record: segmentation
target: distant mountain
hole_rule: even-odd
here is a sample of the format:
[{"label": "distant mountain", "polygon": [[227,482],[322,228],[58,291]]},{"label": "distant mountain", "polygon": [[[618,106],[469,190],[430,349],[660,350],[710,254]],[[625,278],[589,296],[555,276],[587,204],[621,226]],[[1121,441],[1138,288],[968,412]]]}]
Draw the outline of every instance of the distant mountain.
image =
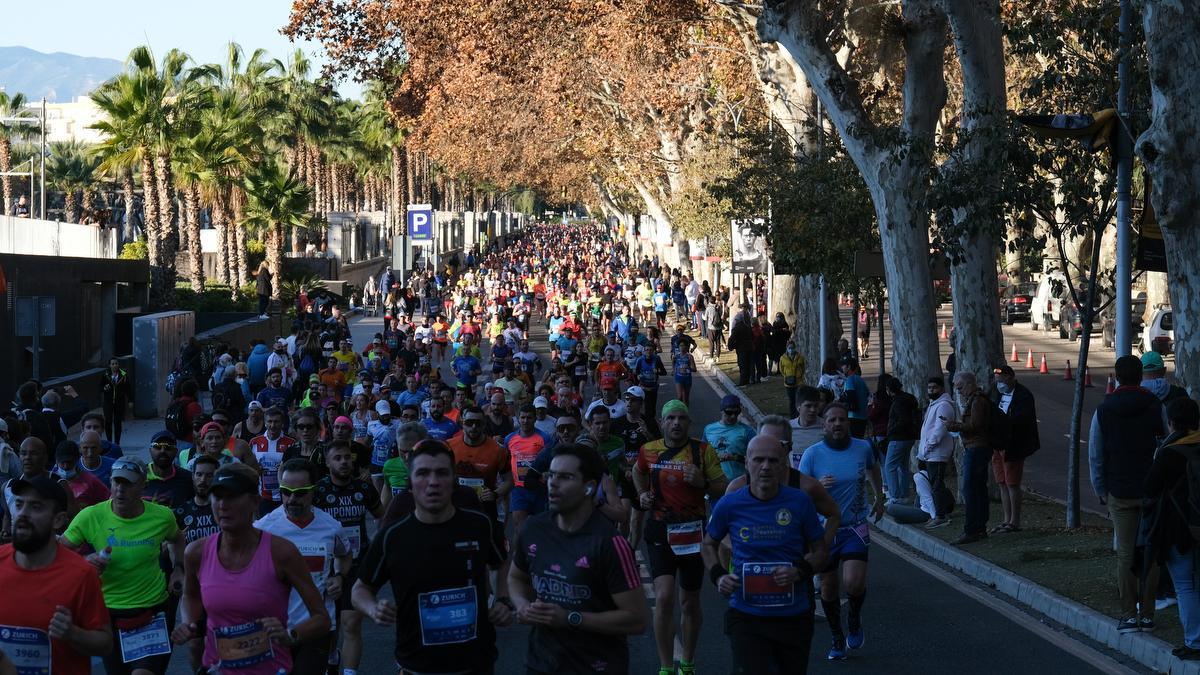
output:
[{"label": "distant mountain", "polygon": [[23,92],[30,101],[39,100],[44,96],[51,102],[69,102],[80,96],[87,95],[96,87],[122,70],[123,62],[113,59],[86,57],[58,52],[49,54],[18,46],[10,47],[0,46],[0,87],[11,94]]}]

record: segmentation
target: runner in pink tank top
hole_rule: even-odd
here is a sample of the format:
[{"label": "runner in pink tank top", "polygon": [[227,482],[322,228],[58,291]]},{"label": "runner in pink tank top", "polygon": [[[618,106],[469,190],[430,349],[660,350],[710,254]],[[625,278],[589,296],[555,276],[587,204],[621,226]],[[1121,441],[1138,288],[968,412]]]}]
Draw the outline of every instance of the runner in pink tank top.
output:
[{"label": "runner in pink tank top", "polygon": [[265,617],[275,617],[286,625],[290,586],[278,578],[271,552],[271,535],[264,532],[250,564],[242,570],[228,570],[221,564],[218,554],[220,533],[207,538],[198,577],[207,620],[203,666],[210,668],[217,666],[224,672],[228,671],[248,675],[275,675],[281,670],[290,671],[292,663],[290,650],[285,646],[272,643],[259,620]]},{"label": "runner in pink tank top", "polygon": [[[173,643],[181,645],[204,638],[203,666],[217,673],[245,675],[275,675],[292,671],[292,645],[325,636],[330,632],[330,617],[297,548],[292,543],[255,529],[252,524],[260,503],[258,472],[242,463],[223,465],[215,474],[211,490],[212,511],[221,531],[190,543],[185,552],[185,585],[180,607],[182,616],[172,635]],[[289,596],[294,588],[310,612],[310,618],[288,627]]]}]

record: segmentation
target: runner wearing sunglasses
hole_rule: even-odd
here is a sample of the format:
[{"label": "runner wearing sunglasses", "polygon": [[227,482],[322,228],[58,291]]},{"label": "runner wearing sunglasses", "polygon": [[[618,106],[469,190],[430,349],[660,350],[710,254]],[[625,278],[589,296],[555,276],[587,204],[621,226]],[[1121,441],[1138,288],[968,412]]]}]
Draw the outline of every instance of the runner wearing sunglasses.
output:
[{"label": "runner wearing sunglasses", "polygon": [[[340,522],[334,517],[314,506],[318,468],[303,458],[285,461],[279,471],[279,488],[283,505],[256,521],[254,526],[275,536],[288,540],[298,548],[315,586],[322,595],[325,613],[330,621],[328,632],[297,641],[292,646],[293,674],[321,675],[325,672],[330,651],[335,637],[336,603],[342,592],[346,574],[352,563],[351,549]],[[310,609],[299,593],[293,589],[288,603],[288,626],[293,629],[310,618]]]}]

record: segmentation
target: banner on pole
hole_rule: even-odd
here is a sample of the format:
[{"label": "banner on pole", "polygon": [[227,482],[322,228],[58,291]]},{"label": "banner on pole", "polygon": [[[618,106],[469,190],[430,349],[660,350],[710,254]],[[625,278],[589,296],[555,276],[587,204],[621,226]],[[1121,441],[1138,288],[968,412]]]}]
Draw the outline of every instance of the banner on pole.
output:
[{"label": "banner on pole", "polygon": [[760,218],[753,219],[731,220],[732,263],[732,272],[739,274],[766,274],[768,270],[768,258],[766,248],[766,239],[761,233],[765,224],[765,220]]}]

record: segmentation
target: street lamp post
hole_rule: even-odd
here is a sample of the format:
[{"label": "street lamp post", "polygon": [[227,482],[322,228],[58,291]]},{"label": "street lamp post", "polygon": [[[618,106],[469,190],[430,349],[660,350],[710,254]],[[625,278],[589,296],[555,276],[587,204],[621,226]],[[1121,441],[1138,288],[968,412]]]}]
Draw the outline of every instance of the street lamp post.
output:
[{"label": "street lamp post", "polygon": [[1119,26],[1119,57],[1118,72],[1119,84],[1117,105],[1119,122],[1116,132],[1117,183],[1116,188],[1117,205],[1116,216],[1116,267],[1115,271],[1116,311],[1114,336],[1116,356],[1120,357],[1131,354],[1132,335],[1131,298],[1132,269],[1131,258],[1131,199],[1132,147],[1130,123],[1130,51],[1132,47],[1132,10],[1130,0],[1121,0]]},{"label": "street lamp post", "polygon": [[[38,214],[40,218],[45,219],[46,198],[45,183],[46,133],[46,101],[43,97],[41,107],[40,117],[17,116],[13,117],[0,117],[0,124],[38,126],[40,130],[40,197],[40,210]],[[33,201],[32,189],[34,168],[31,160],[29,176],[30,180],[30,201]]]}]

